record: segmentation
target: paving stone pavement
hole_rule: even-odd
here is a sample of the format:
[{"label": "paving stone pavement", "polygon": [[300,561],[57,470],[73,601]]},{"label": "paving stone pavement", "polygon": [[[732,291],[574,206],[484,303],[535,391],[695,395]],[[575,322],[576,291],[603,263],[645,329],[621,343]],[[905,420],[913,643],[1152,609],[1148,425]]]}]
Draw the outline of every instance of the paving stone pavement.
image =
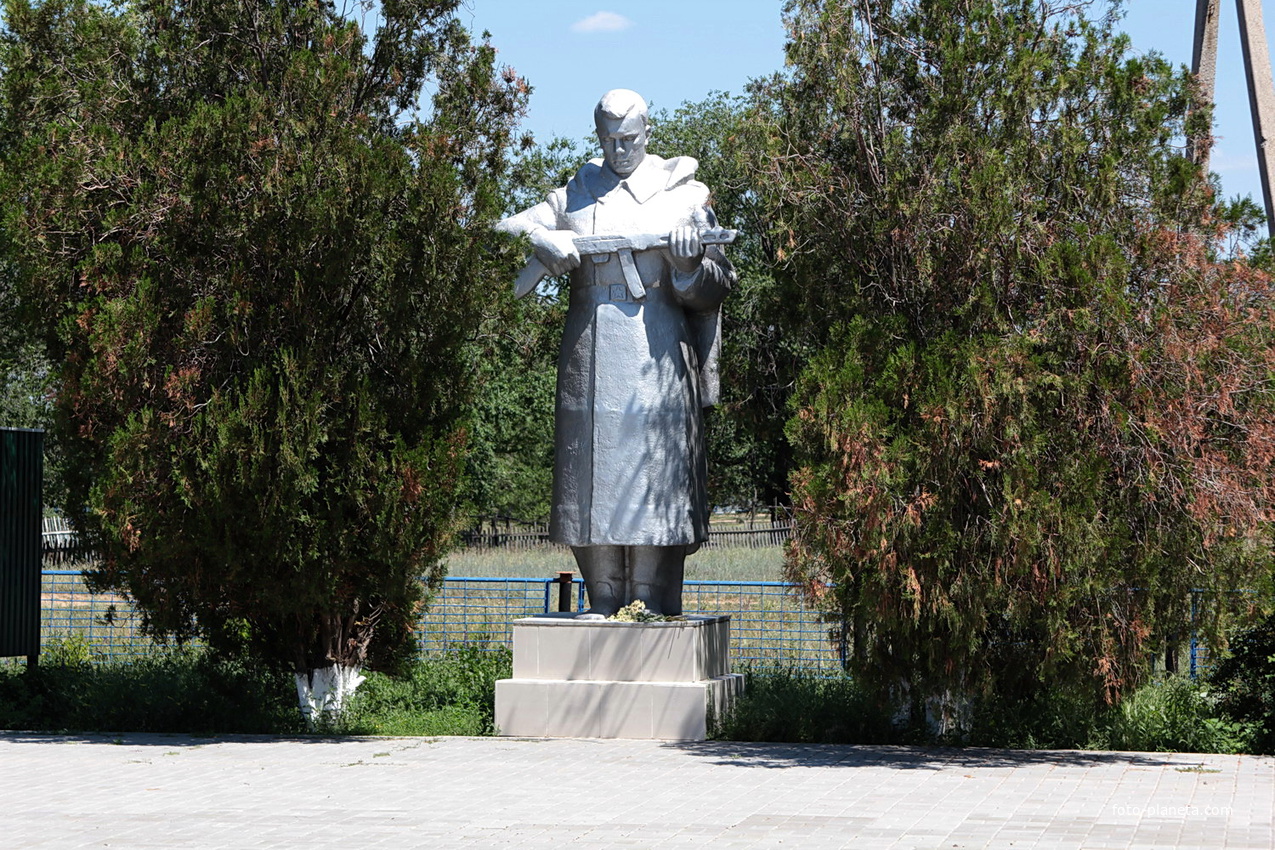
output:
[{"label": "paving stone pavement", "polygon": [[514,847],[538,850],[579,843],[599,847],[829,848],[1275,848],[1275,757],[1018,751],[627,741],[470,738],[293,739],[159,735],[76,736],[0,733],[0,849],[28,848],[459,848]]}]

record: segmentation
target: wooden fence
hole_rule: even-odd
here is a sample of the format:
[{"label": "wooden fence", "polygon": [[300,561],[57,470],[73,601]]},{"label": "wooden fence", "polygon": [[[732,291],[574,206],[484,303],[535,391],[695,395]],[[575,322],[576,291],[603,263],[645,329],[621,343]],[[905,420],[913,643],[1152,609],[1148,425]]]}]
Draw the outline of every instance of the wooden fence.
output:
[{"label": "wooden fence", "polygon": [[[523,523],[509,518],[484,519],[481,524],[461,533],[461,542],[464,547],[475,549],[497,549],[519,551],[547,549],[566,549],[549,541],[548,523]],[[792,527],[791,522],[776,522],[756,523],[741,522],[711,525],[706,548],[764,548],[784,545],[791,535]]]},{"label": "wooden fence", "polygon": [[43,525],[43,564],[46,569],[65,567],[92,559],[92,553],[82,546],[70,526],[69,521],[61,517],[44,517],[42,521]]},{"label": "wooden fence", "polygon": [[[523,551],[566,548],[550,542],[547,523],[522,523],[511,518],[483,519],[482,524],[462,532],[460,538],[462,547],[477,549],[495,549]],[[791,522],[744,522],[717,523],[710,527],[707,548],[764,548],[784,545],[792,534]],[[45,567],[49,568],[66,566],[83,560],[90,555],[80,545],[66,520],[61,518],[44,518]]]}]

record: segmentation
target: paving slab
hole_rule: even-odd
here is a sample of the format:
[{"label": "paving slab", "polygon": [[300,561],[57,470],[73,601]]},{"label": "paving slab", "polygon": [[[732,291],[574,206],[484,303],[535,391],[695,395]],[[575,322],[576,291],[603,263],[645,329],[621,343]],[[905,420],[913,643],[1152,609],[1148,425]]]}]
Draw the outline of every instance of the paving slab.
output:
[{"label": "paving slab", "polygon": [[1275,758],[1215,755],[912,748],[554,739],[462,738],[287,739],[241,736],[211,738],[171,735],[67,736],[0,732],[0,848],[351,848],[555,848],[577,844],[603,848],[1039,848],[1248,848],[1275,848]]}]

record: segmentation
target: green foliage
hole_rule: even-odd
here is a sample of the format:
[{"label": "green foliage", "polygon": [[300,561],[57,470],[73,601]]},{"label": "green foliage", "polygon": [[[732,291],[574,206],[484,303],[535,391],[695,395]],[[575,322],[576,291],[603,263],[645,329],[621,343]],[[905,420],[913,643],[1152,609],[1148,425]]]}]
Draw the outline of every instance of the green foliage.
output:
[{"label": "green foliage", "polygon": [[554,442],[553,432],[557,357],[567,304],[553,292],[530,296],[519,303],[506,304],[499,315],[488,324],[475,357],[479,364],[476,394],[472,409],[469,448],[466,460],[467,498],[476,514],[512,517],[529,521],[546,521],[550,512]]},{"label": "green foliage", "polygon": [[449,0],[386,2],[366,21],[346,19],[331,2],[135,0],[116,9],[76,0],[10,0],[2,48],[3,197],[24,306],[34,313],[57,368],[56,421],[68,469],[67,514],[103,558],[93,582],[136,600],[152,633],[192,636],[289,662],[299,670],[339,663],[399,664],[425,587],[439,579],[461,484],[474,337],[513,269],[513,253],[494,245],[487,227],[502,211],[501,171],[525,84],[495,69],[493,48],[472,44]]},{"label": "green foliage", "polygon": [[565,186],[587,159],[600,156],[596,138],[590,137],[579,142],[565,137],[556,136],[543,143],[536,143],[533,136],[523,136],[519,152],[513,159],[505,176],[506,215],[510,215],[544,201],[553,190]]},{"label": "green foliage", "polygon": [[41,353],[38,340],[27,337],[27,325],[19,316],[14,287],[12,266],[0,261],[0,427],[33,428],[46,428],[50,420],[51,408],[48,398],[50,369]]},{"label": "green foliage", "polygon": [[1248,724],[1252,731],[1251,748],[1254,752],[1275,753],[1275,615],[1269,615],[1261,622],[1231,637],[1228,654],[1210,674],[1209,681],[1219,698],[1219,709],[1226,716],[1237,722]]},{"label": "green foliage", "polygon": [[191,650],[179,650],[127,662],[89,665],[87,646],[72,636],[42,653],[39,668],[0,667],[0,728],[35,731],[217,733],[296,733],[302,730],[289,675],[258,663]]},{"label": "green foliage", "polygon": [[1146,684],[1112,710],[1106,726],[1092,742],[1095,748],[1116,750],[1221,753],[1241,752],[1245,749],[1248,737],[1244,726],[1219,716],[1215,699],[1206,688],[1185,677],[1175,677]]},{"label": "green foliage", "polygon": [[967,745],[1032,749],[1086,749],[1144,751],[1231,753],[1247,751],[1250,741],[1249,728],[1228,718],[1210,688],[1183,675],[1149,681],[1130,693],[1119,705],[1109,706],[1094,701],[1092,694],[1078,688],[1045,690],[1018,701],[989,698],[976,703],[969,729],[959,736],[959,742]]},{"label": "green foliage", "polygon": [[[787,5],[789,74],[759,85],[753,114],[769,133],[753,164],[780,263],[774,273],[813,353],[798,379],[788,433],[799,455],[792,483],[797,532],[787,568],[816,604],[851,621],[853,669],[865,686],[910,702],[915,717],[933,693],[1020,702],[1052,687],[1074,688],[1112,702],[1144,680],[1149,658],[1187,624],[1191,588],[1220,591],[1246,586],[1271,563],[1270,512],[1275,502],[1275,316],[1269,276],[1239,261],[1219,262],[1216,246],[1225,233],[1206,180],[1182,154],[1180,139],[1208,116],[1189,112],[1190,76],[1155,55],[1134,55],[1109,19],[1086,19],[1083,4],[1011,0],[794,0]],[[1230,612],[1215,605],[1199,625],[1215,638]]]},{"label": "green foliage", "polygon": [[875,696],[846,677],[818,677],[799,670],[746,671],[747,688],[729,714],[716,718],[713,737],[725,740],[810,743],[866,744],[904,743],[908,737],[892,724],[889,707],[881,705]]},{"label": "green foliage", "polygon": [[[562,285],[566,278],[543,281],[537,292],[519,301],[512,298],[512,275],[506,283],[472,350],[479,366],[476,392],[470,416],[471,426],[464,499],[476,515],[512,517],[527,521],[547,521],[550,512],[557,361],[567,304]],[[503,176],[504,213],[508,214],[540,203],[552,189],[565,185],[586,157],[576,144],[560,137],[539,145],[525,135],[521,149]]]},{"label": "green foliage", "polygon": [[45,665],[55,667],[82,667],[90,664],[95,660],[92,646],[83,633],[79,631],[62,635],[57,635],[43,639],[40,649],[40,662]]},{"label": "green foliage", "polygon": [[494,733],[494,692],[496,679],[512,677],[512,658],[507,650],[491,652],[465,648],[446,655],[417,660],[395,677],[372,672],[356,693],[340,724],[340,731],[349,734],[404,735],[489,735]]},{"label": "green foliage", "polygon": [[959,733],[959,743],[972,746],[1020,749],[1089,749],[1096,730],[1102,729],[1102,718],[1113,709],[1095,702],[1090,692],[1073,688],[1056,688],[1039,690],[1019,699],[1001,699],[994,694],[974,702],[968,727]]},{"label": "green foliage", "polygon": [[1095,702],[1090,694],[1076,688],[1044,690],[1018,701],[989,698],[973,704],[968,727],[945,736],[912,722],[900,705],[880,702],[880,692],[856,684],[848,677],[815,677],[801,671],[749,671],[746,690],[730,714],[719,720],[713,736],[726,740],[853,744],[938,744],[1020,749],[1082,749],[1229,753],[1244,752],[1250,743],[1248,726],[1226,719],[1208,688],[1183,676],[1143,684],[1116,707]]},{"label": "green foliage", "polygon": [[740,280],[723,306],[723,337],[720,363],[721,401],[706,413],[710,503],[721,506],[764,507],[787,502],[792,453],[784,429],[794,378],[809,353],[800,330],[804,323],[787,293],[779,286],[772,272],[778,251],[768,221],[769,212],[758,189],[753,152],[765,145],[748,98],[717,92],[700,102],[684,104],[673,112],[661,111],[652,116],[651,152],[667,157],[689,154],[700,162],[697,178],[711,188],[713,209],[722,225],[741,231],[728,253]]},{"label": "green foliage", "polygon": [[[45,651],[39,667],[0,666],[0,729],[41,731],[301,734],[307,730],[297,713],[291,675],[280,668],[200,650],[176,650],[124,663],[88,664],[84,641],[71,638]],[[487,735],[493,732],[495,680],[512,675],[509,652],[482,652],[467,650],[415,661],[394,677],[373,671],[357,692],[346,715],[324,734],[429,735]]]},{"label": "green foliage", "polygon": [[40,338],[21,308],[18,296],[18,268],[9,258],[11,248],[0,224],[0,426],[45,430],[44,504],[59,504],[60,460],[55,434],[50,433],[52,418],[51,389],[52,369],[44,353]]}]

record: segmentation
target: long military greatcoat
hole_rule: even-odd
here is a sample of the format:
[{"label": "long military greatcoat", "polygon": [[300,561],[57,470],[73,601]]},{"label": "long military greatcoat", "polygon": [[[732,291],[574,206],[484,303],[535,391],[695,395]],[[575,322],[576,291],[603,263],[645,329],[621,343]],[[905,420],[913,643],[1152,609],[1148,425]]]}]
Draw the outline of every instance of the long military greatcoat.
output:
[{"label": "long military greatcoat", "polygon": [[[734,280],[734,271],[719,249],[709,246],[699,267],[691,274],[677,272],[666,249],[634,252],[635,264],[647,294],[637,301],[630,296],[617,255],[586,258],[570,277],[569,306],[558,365],[555,430],[555,464],[550,536],[554,541],[573,546],[608,545],[696,545],[707,539],[708,523],[702,408],[717,402],[716,360],[720,337],[719,306]],[[592,161],[542,203],[502,222],[502,229],[523,233],[539,227],[583,235],[665,233],[685,224],[704,229],[715,226],[707,187],[693,179],[698,162],[688,156],[665,160],[648,154],[630,177],[622,180],[599,160]]]}]

